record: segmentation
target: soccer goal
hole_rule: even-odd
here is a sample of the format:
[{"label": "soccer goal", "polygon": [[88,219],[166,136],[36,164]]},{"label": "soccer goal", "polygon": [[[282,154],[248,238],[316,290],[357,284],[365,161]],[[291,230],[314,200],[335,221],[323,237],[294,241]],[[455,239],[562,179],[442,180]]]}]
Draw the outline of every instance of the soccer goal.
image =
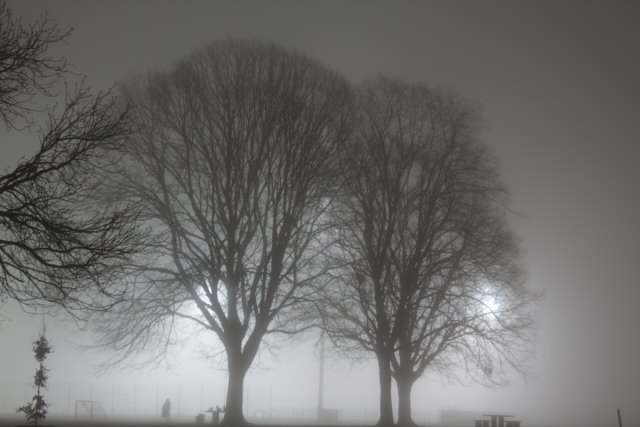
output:
[{"label": "soccer goal", "polygon": [[105,414],[104,409],[100,401],[90,400],[75,400],[75,418],[89,418],[93,419],[98,418],[105,418]]}]

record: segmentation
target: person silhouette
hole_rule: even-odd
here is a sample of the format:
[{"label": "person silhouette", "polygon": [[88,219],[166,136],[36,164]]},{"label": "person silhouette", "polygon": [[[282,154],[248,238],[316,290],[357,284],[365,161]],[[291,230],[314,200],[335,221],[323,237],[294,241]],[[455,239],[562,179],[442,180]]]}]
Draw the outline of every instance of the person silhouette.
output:
[{"label": "person silhouette", "polygon": [[170,417],[171,403],[169,398],[167,398],[162,406],[161,416],[166,422],[170,422]]}]

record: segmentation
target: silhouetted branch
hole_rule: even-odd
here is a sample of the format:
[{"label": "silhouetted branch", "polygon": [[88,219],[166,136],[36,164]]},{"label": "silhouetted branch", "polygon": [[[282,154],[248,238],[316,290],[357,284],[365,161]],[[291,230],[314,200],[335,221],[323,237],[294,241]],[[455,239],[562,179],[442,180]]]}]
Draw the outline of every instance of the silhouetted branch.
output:
[{"label": "silhouetted branch", "polygon": [[8,128],[21,128],[30,123],[29,114],[35,111],[41,111],[32,101],[36,95],[41,94],[49,96],[57,83],[68,71],[68,61],[63,58],[56,58],[48,55],[49,48],[54,45],[65,40],[72,30],[63,31],[45,14],[29,26],[23,25],[22,21],[11,14],[4,1],[1,1],[0,9],[0,116]]},{"label": "silhouetted branch", "polygon": [[[398,383],[400,424],[411,424],[410,387],[428,368],[450,373],[455,365],[477,380],[499,383],[505,379],[510,367],[524,373],[533,330],[530,309],[537,297],[524,287],[517,242],[506,223],[507,191],[499,181],[495,162],[476,140],[477,118],[473,109],[451,92],[380,78],[362,85],[359,95],[355,134],[341,156],[343,176],[343,195],[337,198],[331,212],[337,232],[336,244],[327,261],[333,269],[333,280],[324,293],[325,302],[319,307],[324,329],[337,347],[352,351],[354,347],[375,354],[380,370],[382,392],[381,405],[381,422],[392,421],[390,376]],[[499,300],[500,310],[489,309],[483,298],[488,287]]]},{"label": "silhouetted branch", "polygon": [[[160,299],[126,314],[103,323],[105,343],[114,343],[124,356],[149,348],[148,342],[171,342],[170,330],[164,327],[170,318],[188,319],[214,332],[225,348],[230,376],[226,416],[241,423],[241,382],[267,333],[293,334],[306,329],[305,316],[298,314],[299,304],[313,297],[322,267],[316,259],[327,247],[321,237],[326,231],[326,209],[335,187],[335,154],[347,131],[347,107],[351,97],[347,82],[300,53],[289,52],[270,44],[227,41],[214,44],[178,62],[172,71],[133,78],[122,87],[125,98],[135,106],[136,134],[123,149],[123,169],[113,177],[113,185],[123,197],[144,209],[143,217],[161,236],[153,248],[154,256],[137,265],[141,280],[133,285],[155,290]],[[122,321],[136,325],[119,325]]]},{"label": "silhouetted branch", "polygon": [[[35,154],[20,160],[17,166],[0,174],[0,297],[14,299],[25,307],[63,307],[78,317],[81,310],[107,310],[115,304],[125,292],[118,282],[129,259],[143,249],[147,241],[138,227],[138,208],[115,198],[106,199],[101,191],[102,175],[115,164],[105,153],[123,143],[131,128],[127,110],[117,107],[110,91],[93,94],[82,80],[70,88],[65,84],[59,88],[66,96],[59,105],[47,110],[48,121],[40,133],[40,144]],[[28,122],[33,98],[36,94],[53,97],[53,92],[69,73],[66,60],[47,57],[49,47],[65,38],[68,32],[63,32],[45,16],[29,27],[24,27],[20,20],[13,17],[2,1],[0,9],[0,115],[8,128],[17,129],[17,121]]]}]

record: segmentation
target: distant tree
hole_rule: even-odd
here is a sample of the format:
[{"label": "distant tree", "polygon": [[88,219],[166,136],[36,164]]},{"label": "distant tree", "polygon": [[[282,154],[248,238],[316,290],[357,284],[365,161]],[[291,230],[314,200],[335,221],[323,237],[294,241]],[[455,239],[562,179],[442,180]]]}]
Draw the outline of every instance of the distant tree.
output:
[{"label": "distant tree", "polygon": [[[98,310],[108,308],[122,291],[114,286],[126,259],[140,250],[144,240],[136,224],[137,212],[133,206],[119,203],[117,199],[105,200],[100,193],[99,171],[111,167],[103,153],[122,144],[130,129],[127,112],[115,108],[114,98],[107,91],[94,94],[80,81],[67,90],[67,77],[71,76],[66,59],[53,57],[48,54],[50,47],[65,40],[69,32],[64,32],[45,15],[28,27],[13,16],[4,2],[0,2],[0,118],[8,129],[2,144],[7,147],[16,131],[26,131],[33,126],[33,115],[46,112],[47,124],[39,133],[40,144],[35,152],[21,159],[15,167],[0,173],[0,300],[13,299],[24,307],[62,306],[70,311],[87,309]],[[43,103],[48,99],[60,104],[49,110]],[[61,102],[58,92],[67,95]]]},{"label": "distant tree", "polygon": [[336,244],[329,259],[333,267],[333,286],[327,287],[321,312],[328,335],[343,349],[373,352],[378,360],[381,389],[380,402],[381,424],[392,423],[391,396],[391,376],[397,381],[399,402],[398,421],[400,425],[412,425],[410,398],[412,385],[428,368],[450,373],[453,367],[461,367],[476,380],[503,381],[510,366],[523,373],[533,330],[532,304],[538,297],[525,288],[517,243],[505,220],[507,196],[505,188],[499,181],[495,165],[483,147],[476,141],[477,119],[473,109],[453,93],[382,78],[363,85],[359,94],[358,111],[353,139],[341,157],[344,194],[336,199],[332,211],[336,227]]},{"label": "distant tree", "polygon": [[47,409],[49,405],[45,400],[42,392],[47,388],[48,370],[45,365],[45,360],[48,354],[53,351],[45,336],[45,331],[43,327],[43,331],[37,340],[33,344],[33,350],[38,366],[34,376],[34,385],[36,388],[36,393],[28,404],[19,408],[16,412],[23,412],[29,422],[33,422],[36,427],[38,426],[39,422],[45,420],[48,411]]},{"label": "distant tree", "polygon": [[224,41],[215,43],[178,62],[170,72],[154,72],[123,84],[123,95],[134,106],[137,131],[123,150],[122,170],[114,179],[114,189],[144,209],[144,218],[158,234],[153,257],[136,266],[130,303],[97,322],[105,345],[121,350],[115,360],[123,360],[139,350],[165,350],[170,343],[177,319],[185,319],[217,335],[225,351],[229,377],[224,422],[233,426],[245,423],[242,408],[244,378],[267,334],[294,334],[306,327],[296,306],[315,294],[314,280],[321,272],[316,256],[324,250],[325,212],[335,189],[336,148],[346,137],[350,87],[345,80],[302,54],[259,42]]}]

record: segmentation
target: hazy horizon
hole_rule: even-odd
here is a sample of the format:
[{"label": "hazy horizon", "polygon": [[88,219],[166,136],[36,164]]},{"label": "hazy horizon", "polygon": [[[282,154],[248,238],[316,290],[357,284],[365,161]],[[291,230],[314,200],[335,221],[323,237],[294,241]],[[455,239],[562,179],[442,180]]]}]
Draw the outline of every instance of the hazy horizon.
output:
[{"label": "hazy horizon", "polygon": [[[75,28],[66,43],[56,47],[55,52],[68,58],[95,89],[105,89],[135,73],[170,67],[174,60],[214,41],[229,38],[267,40],[302,51],[356,83],[380,74],[451,88],[480,108],[485,125],[479,136],[500,162],[501,177],[512,195],[512,226],[521,239],[530,288],[546,291],[540,310],[535,377],[528,385],[516,378],[511,386],[501,389],[456,386],[432,374],[416,383],[412,404],[415,411],[435,412],[441,409],[506,411],[525,421],[523,425],[617,425],[616,408],[622,408],[623,425],[640,424],[639,390],[640,316],[636,267],[640,250],[640,193],[636,188],[640,178],[640,119],[640,48],[640,3],[629,1],[535,1],[385,2],[373,1],[325,2],[281,1],[260,2],[82,1],[60,0],[52,2],[7,1],[8,7],[28,24],[46,10],[64,28]],[[97,356],[79,350],[68,341],[85,341],[85,337],[73,337],[68,326],[48,318],[48,332],[55,352],[49,357],[50,383],[153,384],[226,384],[226,373],[191,353],[177,350],[172,370],[115,370],[100,378],[91,370]],[[281,345],[274,361],[265,352],[262,369],[252,369],[247,377],[247,386],[270,387],[271,404],[316,407],[318,366],[310,337],[308,342]],[[43,319],[24,315],[9,301],[0,307],[0,397],[5,384],[30,381],[35,367],[30,350]],[[334,361],[326,368],[325,406],[377,409],[378,387],[375,364]],[[11,167],[34,146],[34,134],[10,132],[0,144],[0,170]],[[16,411],[0,400],[0,416]]]}]

